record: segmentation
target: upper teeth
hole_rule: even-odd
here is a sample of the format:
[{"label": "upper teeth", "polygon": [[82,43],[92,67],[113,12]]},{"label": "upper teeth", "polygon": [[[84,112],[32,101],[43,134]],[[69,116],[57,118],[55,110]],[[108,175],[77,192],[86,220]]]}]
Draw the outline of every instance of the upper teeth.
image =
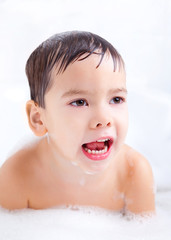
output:
[{"label": "upper teeth", "polygon": [[111,140],[107,138],[107,139],[96,140],[98,141],[96,142],[103,142]]}]

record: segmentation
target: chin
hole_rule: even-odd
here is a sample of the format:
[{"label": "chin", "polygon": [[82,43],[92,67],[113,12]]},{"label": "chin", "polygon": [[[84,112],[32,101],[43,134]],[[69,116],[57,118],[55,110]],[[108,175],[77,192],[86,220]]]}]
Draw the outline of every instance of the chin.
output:
[{"label": "chin", "polygon": [[94,175],[102,173],[108,168],[111,162],[109,159],[107,159],[99,161],[93,161],[88,159],[88,161],[86,158],[86,164],[85,161],[83,165],[83,163],[78,164],[78,165],[82,170],[85,174],[90,175]]}]

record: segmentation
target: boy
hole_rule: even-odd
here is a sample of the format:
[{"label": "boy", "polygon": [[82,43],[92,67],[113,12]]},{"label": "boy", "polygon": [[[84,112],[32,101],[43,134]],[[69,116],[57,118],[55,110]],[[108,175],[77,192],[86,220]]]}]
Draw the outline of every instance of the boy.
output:
[{"label": "boy", "polygon": [[5,162],[0,171],[0,206],[9,209],[20,209],[24,208],[41,209],[64,205],[78,205],[95,206],[117,211],[130,211],[134,213],[155,212],[152,171],[146,159],[140,154],[124,143],[128,126],[127,91],[124,64],[121,56],[113,46],[102,38],[94,34],[87,32],[74,31],[55,35],[44,42],[31,54],[26,65],[26,72],[28,79],[32,98],[27,102],[26,107],[29,125],[35,135],[41,137],[37,142],[21,150],[12,156]]}]

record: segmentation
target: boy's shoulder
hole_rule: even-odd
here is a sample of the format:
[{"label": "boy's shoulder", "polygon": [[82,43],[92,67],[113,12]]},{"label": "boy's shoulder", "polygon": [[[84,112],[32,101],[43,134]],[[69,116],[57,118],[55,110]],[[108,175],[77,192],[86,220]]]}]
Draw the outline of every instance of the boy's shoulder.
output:
[{"label": "boy's shoulder", "polygon": [[123,151],[125,162],[127,165],[128,169],[132,170],[130,171],[134,170],[134,172],[140,168],[149,168],[150,166],[150,165],[147,159],[139,152],[126,144],[124,144],[123,149]]},{"label": "boy's shoulder", "polygon": [[8,209],[27,208],[28,206],[28,193],[29,179],[34,178],[34,173],[36,170],[36,150],[35,146],[28,146],[30,147],[25,147],[17,152],[7,159],[0,169],[0,206],[1,206]]},{"label": "boy's shoulder", "polygon": [[138,169],[142,169],[149,168],[150,166],[148,160],[140,153],[128,145],[126,144],[124,144],[121,149],[118,155],[118,164],[120,171],[122,174],[124,178],[124,182],[125,180],[125,178],[133,177],[138,170]]},{"label": "boy's shoulder", "polygon": [[154,184],[154,180],[153,176],[152,169],[147,159],[141,154],[132,148],[127,145],[125,145],[123,150],[124,154],[125,164],[127,171],[126,170],[125,187],[125,196],[127,205],[126,207],[129,211],[137,213],[139,212],[143,212],[154,211],[155,206],[154,201],[154,194],[155,196],[154,189],[155,185]]},{"label": "boy's shoulder", "polygon": [[124,168],[125,168],[125,176],[127,179],[127,180],[136,178],[141,179],[148,175],[151,176],[152,174],[152,170],[149,162],[142,154],[131,147],[125,144],[124,144],[122,152]]}]

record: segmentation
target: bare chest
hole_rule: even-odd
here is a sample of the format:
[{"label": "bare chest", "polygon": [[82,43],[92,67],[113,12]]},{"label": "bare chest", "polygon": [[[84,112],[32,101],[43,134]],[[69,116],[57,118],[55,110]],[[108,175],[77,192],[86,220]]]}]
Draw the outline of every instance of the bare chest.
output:
[{"label": "bare chest", "polygon": [[94,206],[103,208],[116,211],[121,211],[124,207],[124,195],[122,191],[118,186],[117,181],[113,184],[107,184],[102,187],[96,186],[89,188],[85,186],[73,186],[70,184],[56,182],[55,184],[49,181],[50,182],[45,182],[40,184],[35,182],[34,186],[30,192],[29,207],[35,209],[41,209],[54,207],[65,206]]}]

